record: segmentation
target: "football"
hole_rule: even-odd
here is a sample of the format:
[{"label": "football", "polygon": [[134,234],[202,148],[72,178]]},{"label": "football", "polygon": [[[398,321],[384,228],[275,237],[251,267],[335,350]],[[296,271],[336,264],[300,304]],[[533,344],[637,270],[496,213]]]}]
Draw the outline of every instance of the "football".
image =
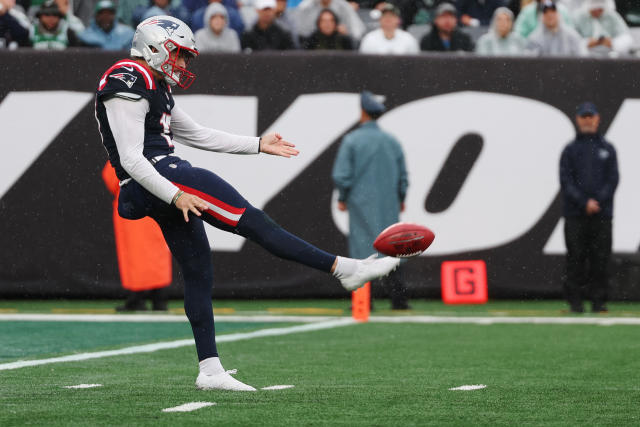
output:
[{"label": "football", "polygon": [[379,252],[385,255],[396,257],[410,257],[418,255],[427,249],[432,243],[435,237],[434,233],[428,228],[418,224],[400,222],[392,225],[381,232],[373,243],[373,247]]}]

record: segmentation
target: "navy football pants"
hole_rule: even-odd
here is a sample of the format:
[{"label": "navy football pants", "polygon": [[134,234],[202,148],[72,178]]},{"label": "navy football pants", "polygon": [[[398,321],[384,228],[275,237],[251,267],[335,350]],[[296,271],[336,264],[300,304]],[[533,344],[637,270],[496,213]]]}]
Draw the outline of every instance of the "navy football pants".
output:
[{"label": "navy football pants", "polygon": [[240,235],[259,244],[273,254],[285,259],[292,260],[325,272],[330,272],[336,257],[313,246],[283,229],[260,210],[252,206],[228,183],[208,170],[192,167],[189,163],[173,155],[159,161],[155,166],[160,173],[184,191],[198,196],[207,202],[210,208],[199,217],[190,213],[189,222],[185,222],[181,211],[155,197],[133,180],[121,188],[118,208],[120,216],[131,219],[138,219],[149,215],[159,224],[169,248],[181,267],[185,284],[184,307],[193,331],[199,360],[217,356],[212,305],[213,266],[210,248],[202,219],[217,228]]}]

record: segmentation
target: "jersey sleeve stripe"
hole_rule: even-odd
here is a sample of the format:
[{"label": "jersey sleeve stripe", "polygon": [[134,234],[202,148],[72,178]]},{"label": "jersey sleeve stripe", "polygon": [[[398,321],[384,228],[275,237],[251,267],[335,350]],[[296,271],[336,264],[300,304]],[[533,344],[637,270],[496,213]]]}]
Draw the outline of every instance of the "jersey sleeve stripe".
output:
[{"label": "jersey sleeve stripe", "polygon": [[145,80],[145,84],[147,89],[156,89],[154,80],[151,75],[150,71],[145,67],[141,65],[136,62],[128,60],[123,60],[118,62],[108,69],[103,75],[100,81],[99,85],[98,90],[102,90],[105,86],[107,82],[107,78],[113,70],[120,68],[124,66],[130,66],[136,68],[143,76]]}]

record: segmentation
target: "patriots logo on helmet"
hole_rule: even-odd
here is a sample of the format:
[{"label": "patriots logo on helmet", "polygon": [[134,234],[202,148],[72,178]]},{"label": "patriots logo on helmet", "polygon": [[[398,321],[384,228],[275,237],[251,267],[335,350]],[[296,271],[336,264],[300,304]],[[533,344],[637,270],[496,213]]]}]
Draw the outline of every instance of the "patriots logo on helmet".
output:
[{"label": "patriots logo on helmet", "polygon": [[112,74],[108,77],[113,78],[120,80],[126,84],[131,89],[133,85],[137,79],[137,77],[131,74],[127,73],[115,73],[117,74]]},{"label": "patriots logo on helmet", "polygon": [[145,25],[156,25],[162,28],[167,32],[169,36],[173,35],[173,32],[179,28],[180,24],[166,19],[153,19],[146,23]]}]

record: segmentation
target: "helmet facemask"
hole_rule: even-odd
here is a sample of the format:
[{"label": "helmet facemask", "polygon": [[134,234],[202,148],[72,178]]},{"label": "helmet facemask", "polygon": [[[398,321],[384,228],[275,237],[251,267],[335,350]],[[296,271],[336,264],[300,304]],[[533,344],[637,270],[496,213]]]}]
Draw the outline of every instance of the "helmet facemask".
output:
[{"label": "helmet facemask", "polygon": [[[165,79],[169,85],[176,85],[186,90],[193,82],[196,76],[194,74],[187,70],[190,60],[198,55],[197,51],[180,45],[169,38],[163,45],[167,52],[167,59],[160,67],[161,71],[165,74]],[[185,63],[183,68],[177,63],[181,57]]]}]

